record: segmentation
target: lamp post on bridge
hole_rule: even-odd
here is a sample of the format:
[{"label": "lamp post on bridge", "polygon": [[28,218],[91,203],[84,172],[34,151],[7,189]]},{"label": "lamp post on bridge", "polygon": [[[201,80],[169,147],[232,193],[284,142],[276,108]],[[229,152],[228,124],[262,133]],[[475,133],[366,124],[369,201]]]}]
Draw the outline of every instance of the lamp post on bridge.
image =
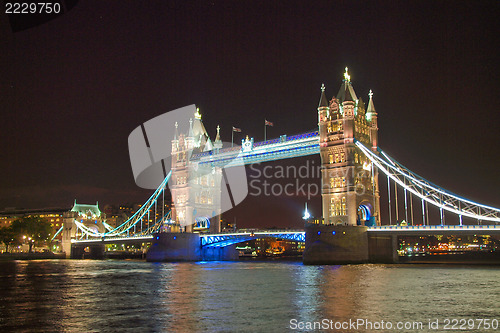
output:
[{"label": "lamp post on bridge", "polygon": [[307,201],[305,204],[305,208],[303,217],[302,217],[307,223],[311,217],[311,216],[307,208]]}]

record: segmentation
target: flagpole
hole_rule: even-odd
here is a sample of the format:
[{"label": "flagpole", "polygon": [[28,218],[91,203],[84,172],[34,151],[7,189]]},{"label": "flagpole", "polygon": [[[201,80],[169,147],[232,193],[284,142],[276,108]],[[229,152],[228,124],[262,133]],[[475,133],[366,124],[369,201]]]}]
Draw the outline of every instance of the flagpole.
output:
[{"label": "flagpole", "polygon": [[265,122],[265,127],[264,125],[265,129],[264,133],[265,131],[265,136],[264,141],[267,141],[267,135],[266,130],[267,132],[266,126],[267,128],[266,123],[266,119]]},{"label": "flagpole", "polygon": [[233,147],[234,143],[234,126],[232,129],[232,143],[231,147]]}]

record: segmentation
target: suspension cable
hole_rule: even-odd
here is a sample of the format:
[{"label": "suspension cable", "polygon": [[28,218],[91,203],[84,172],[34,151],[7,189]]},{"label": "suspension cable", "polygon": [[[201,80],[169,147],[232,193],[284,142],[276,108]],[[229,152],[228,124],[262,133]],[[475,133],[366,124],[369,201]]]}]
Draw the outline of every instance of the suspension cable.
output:
[{"label": "suspension cable", "polygon": [[392,225],[391,206],[390,184],[390,180],[389,175],[387,175],[388,193],[388,198],[389,216],[389,225]]},{"label": "suspension cable", "polygon": [[411,223],[412,227],[414,225],[414,221],[413,206],[412,194],[410,191],[410,202],[411,218]]},{"label": "suspension cable", "polygon": [[[355,139],[355,143],[358,147],[377,167],[391,179],[399,185],[417,196],[425,202],[458,215],[462,215],[481,220],[500,222],[500,209],[480,204],[474,202],[456,195],[437,186],[412,172],[386,155],[383,151],[379,150],[382,155],[387,159],[387,161],[371,151]],[[423,219],[429,222],[428,215],[428,211],[423,204]],[[437,194],[444,196],[444,200],[440,198]],[[464,205],[457,206],[460,201]]]},{"label": "suspension cable", "polygon": [[408,217],[407,196],[407,190],[408,189],[404,188],[405,210],[405,220],[408,224]]}]

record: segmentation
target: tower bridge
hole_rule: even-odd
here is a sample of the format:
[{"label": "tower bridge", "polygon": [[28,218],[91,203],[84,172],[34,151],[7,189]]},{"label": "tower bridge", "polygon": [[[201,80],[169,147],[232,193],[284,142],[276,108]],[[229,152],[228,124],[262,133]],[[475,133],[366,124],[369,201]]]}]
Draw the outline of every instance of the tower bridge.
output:
[{"label": "tower bridge", "polygon": [[[318,130],[257,142],[248,137],[242,140],[241,146],[225,147],[220,138],[220,127],[212,143],[203,123],[199,111],[193,105],[193,115],[187,133],[178,133],[178,123],[175,124],[175,135],[171,143],[172,158],[170,171],[151,196],[132,217],[114,229],[105,223],[82,219],[74,212],[65,218],[65,249],[102,244],[115,241],[126,242],[142,237],[155,243],[150,250],[152,260],[203,258],[203,249],[218,250],[217,258],[225,258],[224,252],[236,243],[260,237],[276,237],[306,242],[304,262],[362,262],[370,260],[372,252],[377,252],[377,248],[392,248],[388,253],[394,253],[394,236],[410,234],[458,234],[473,232],[496,235],[499,231],[500,209],[477,203],[449,192],[411,171],[383,152],[378,145],[378,115],[374,105],[373,92],[369,91],[367,104],[357,96],[346,68],[341,86],[337,95],[328,100],[325,85],[321,87],[319,104],[317,108]],[[311,155],[321,155],[322,218],[319,225],[306,222],[306,230],[281,232],[269,231],[221,233],[219,215],[245,198],[230,198],[227,181],[229,172],[239,166]],[[379,172],[386,176],[387,186],[389,221],[381,221]],[[439,210],[440,222],[438,226],[431,225],[428,215],[431,207]],[[167,182],[172,194],[172,210],[165,212],[165,193]],[[446,214],[455,215],[456,219],[450,226],[446,219]],[[193,248],[199,249],[186,256],[180,249]],[[464,218],[469,221],[476,221],[476,226],[467,225]],[[404,210],[398,203],[398,199],[404,202]],[[421,207],[421,218],[415,218]],[[168,252],[174,254],[161,257]]]}]

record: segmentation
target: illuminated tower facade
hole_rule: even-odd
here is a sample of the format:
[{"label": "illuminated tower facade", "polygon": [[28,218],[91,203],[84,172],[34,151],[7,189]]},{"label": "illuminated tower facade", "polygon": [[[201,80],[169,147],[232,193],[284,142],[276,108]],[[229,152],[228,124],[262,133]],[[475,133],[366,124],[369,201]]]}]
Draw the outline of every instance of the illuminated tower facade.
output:
[{"label": "illuminated tower facade", "polygon": [[185,232],[202,231],[220,232],[221,194],[221,186],[222,172],[221,168],[207,164],[200,163],[199,159],[200,155],[209,154],[210,150],[223,148],[219,132],[220,128],[217,128],[217,136],[213,145],[201,120],[201,114],[197,111],[189,123],[189,129],[187,133],[178,134],[178,124],[175,124],[175,136],[172,142],[172,176],[169,185],[172,195],[172,219],[177,225],[184,226]]},{"label": "illuminated tower facade", "polygon": [[320,141],[320,152],[322,168],[322,206],[324,223],[340,225],[380,225],[380,212],[378,178],[378,172],[355,145],[355,139],[377,152],[378,136],[377,115],[373,102],[373,95],[370,90],[368,108],[366,108],[363,100],[358,98],[353,87],[346,67],[343,82],[337,95],[330,100],[326,98],[324,85],[322,86],[318,114]]}]

